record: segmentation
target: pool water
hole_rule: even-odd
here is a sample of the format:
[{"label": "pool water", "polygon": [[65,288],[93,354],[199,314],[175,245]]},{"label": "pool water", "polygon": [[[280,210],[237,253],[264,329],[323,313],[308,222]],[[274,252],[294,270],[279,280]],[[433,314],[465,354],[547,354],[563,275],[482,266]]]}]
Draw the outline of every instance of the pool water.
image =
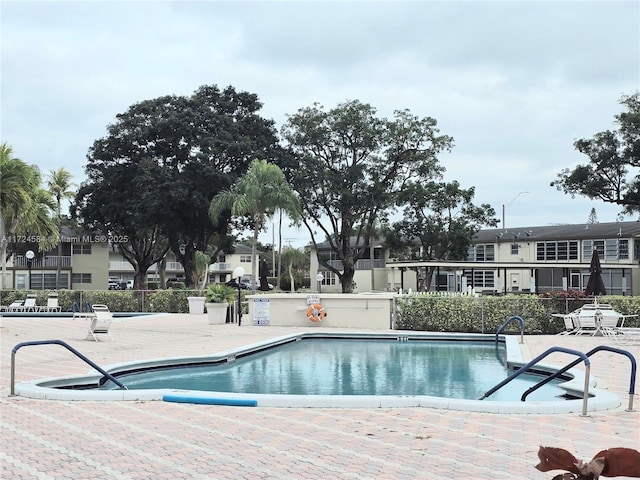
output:
[{"label": "pool water", "polygon": [[[398,395],[405,396],[424,395],[440,397],[477,400],[488,390],[512,373],[500,359],[505,357],[503,345],[496,347],[493,343],[434,340],[406,341],[371,339],[344,339],[307,338],[280,345],[230,361],[214,364],[172,367],[118,375],[118,379],[130,389],[157,389],[164,388],[207,391],[264,394],[323,395]],[[541,376],[525,374],[519,377],[491,396],[487,400],[519,401],[523,392],[541,380]],[[561,380],[548,384],[530,395],[527,400],[549,400],[564,394],[564,390],[556,386]],[[112,389],[117,387],[108,381],[102,388]]]}]

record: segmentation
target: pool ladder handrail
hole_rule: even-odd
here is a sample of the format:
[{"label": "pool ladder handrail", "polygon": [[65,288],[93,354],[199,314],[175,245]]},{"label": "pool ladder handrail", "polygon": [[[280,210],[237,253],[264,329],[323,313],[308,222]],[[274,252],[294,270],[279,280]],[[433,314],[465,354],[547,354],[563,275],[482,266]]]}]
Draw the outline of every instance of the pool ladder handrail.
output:
[{"label": "pool ladder handrail", "polygon": [[561,352],[576,355],[585,363],[585,374],[583,399],[582,416],[586,416],[587,414],[588,393],[590,372],[590,360],[584,353],[574,350],[562,347],[551,347],[541,354],[517,370],[507,378],[486,392],[479,400],[483,400],[507,384],[520,375],[527,372],[526,371],[531,367],[550,354],[554,352]]},{"label": "pool ladder handrail", "polygon": [[[616,353],[627,356],[631,363],[631,369],[629,393],[629,403],[626,412],[633,412],[633,400],[635,392],[635,383],[637,367],[635,357],[628,351],[605,345],[601,345],[594,348],[585,354],[588,358],[595,353],[602,350],[610,351]],[[526,390],[521,397],[521,401],[524,401],[529,394],[553,380],[561,375],[581,362],[581,358],[575,360],[553,374],[546,377],[535,385]]]},{"label": "pool ladder handrail", "polygon": [[17,351],[21,348],[26,346],[54,344],[61,345],[70,351],[79,358],[113,382],[122,389],[126,390],[128,388],[124,385],[111,374],[99,366],[94,362],[85,356],[65,342],[61,340],[50,340],[30,341],[19,343],[13,347],[11,355],[11,369],[10,392],[10,396],[15,396],[15,358]]},{"label": "pool ladder handrail", "polygon": [[496,332],[495,337],[495,342],[497,347],[498,340],[498,336],[511,321],[515,319],[519,321],[520,327],[520,344],[524,343],[523,339],[524,329],[524,319],[520,316],[515,315],[510,317],[500,326]]}]

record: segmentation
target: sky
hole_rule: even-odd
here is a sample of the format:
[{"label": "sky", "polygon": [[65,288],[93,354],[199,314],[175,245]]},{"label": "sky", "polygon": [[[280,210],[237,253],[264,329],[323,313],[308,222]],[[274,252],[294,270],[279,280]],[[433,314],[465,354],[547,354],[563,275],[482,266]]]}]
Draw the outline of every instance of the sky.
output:
[{"label": "sky", "polygon": [[[328,110],[350,99],[375,106],[380,117],[391,118],[395,110],[408,109],[416,116],[436,118],[441,133],[454,137],[454,149],[439,155],[446,181],[457,180],[463,188],[475,187],[474,204],[490,204],[508,228],[586,222],[593,207],[600,222],[616,222],[620,208],[599,201],[567,196],[550,185],[560,171],[589,161],[573,147],[574,141],[614,127],[614,116],[624,110],[619,97],[640,90],[640,1],[351,1],[118,1],[56,1],[2,0],[0,7],[1,44],[0,139],[12,146],[15,156],[40,167],[44,174],[63,166],[73,174],[76,185],[85,180],[86,154],[94,141],[107,135],[106,127],[133,104],[166,95],[191,95],[199,86],[215,84],[257,94],[263,104],[262,117],[274,120],[279,131],[289,115],[318,102]],[[298,247],[309,243],[310,235],[303,229],[284,229],[283,244]],[[259,238],[271,244],[274,236],[271,228]]]}]

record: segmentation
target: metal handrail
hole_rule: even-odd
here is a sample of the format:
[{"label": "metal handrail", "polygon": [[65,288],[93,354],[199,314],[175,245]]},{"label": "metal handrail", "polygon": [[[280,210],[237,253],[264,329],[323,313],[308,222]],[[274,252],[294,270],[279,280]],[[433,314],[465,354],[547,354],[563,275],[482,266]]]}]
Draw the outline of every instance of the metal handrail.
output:
[{"label": "metal handrail", "polygon": [[585,363],[585,375],[583,401],[583,406],[582,415],[587,416],[587,409],[588,393],[590,370],[590,360],[584,353],[574,350],[561,347],[552,347],[517,370],[510,376],[486,392],[479,400],[483,400],[520,375],[524,373],[531,367],[550,354],[554,352],[561,352],[576,355]]},{"label": "metal handrail", "polygon": [[495,337],[495,342],[497,347],[499,333],[513,320],[515,319],[519,321],[520,325],[520,330],[521,336],[520,341],[521,345],[523,342],[524,324],[524,320],[519,316],[515,316],[515,315],[510,317],[500,326],[496,332]]},{"label": "metal handrail", "polygon": [[112,375],[100,367],[88,358],[63,341],[53,339],[55,340],[46,340],[22,342],[13,347],[11,355],[11,374],[10,395],[15,396],[15,355],[19,349],[25,346],[52,344],[57,344],[63,346],[74,354],[79,358],[113,382],[121,388],[126,390],[128,388],[124,385]]},{"label": "metal handrail", "polygon": [[[593,349],[586,353],[586,356],[589,357],[598,351],[605,350],[624,355],[630,359],[631,365],[631,369],[629,393],[629,405],[626,411],[633,412],[633,399],[635,392],[635,383],[637,366],[635,358],[630,352],[605,345],[601,345]],[[522,394],[521,401],[525,401],[526,397],[531,393],[564,373],[575,366],[582,360],[578,358],[560,370],[542,380],[537,384],[531,387]]]}]

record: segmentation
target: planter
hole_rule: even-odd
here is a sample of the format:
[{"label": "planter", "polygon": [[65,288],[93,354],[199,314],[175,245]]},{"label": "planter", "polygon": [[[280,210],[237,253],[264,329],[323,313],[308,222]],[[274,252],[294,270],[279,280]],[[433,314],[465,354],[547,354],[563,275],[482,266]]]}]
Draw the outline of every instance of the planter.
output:
[{"label": "planter", "polygon": [[189,306],[189,314],[204,314],[205,297],[187,297]]},{"label": "planter", "polygon": [[228,303],[206,303],[208,319],[208,323],[211,325],[225,324],[226,323]]}]

